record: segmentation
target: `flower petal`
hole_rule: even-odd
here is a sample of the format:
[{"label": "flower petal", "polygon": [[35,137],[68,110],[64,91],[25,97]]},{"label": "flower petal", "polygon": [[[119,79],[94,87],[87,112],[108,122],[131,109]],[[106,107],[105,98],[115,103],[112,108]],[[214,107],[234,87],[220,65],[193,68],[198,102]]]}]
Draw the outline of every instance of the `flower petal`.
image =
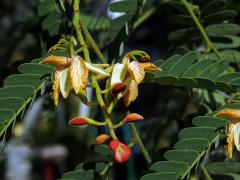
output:
[{"label": "flower petal", "polygon": [[234,124],[229,124],[228,131],[227,143],[228,143],[226,146],[227,153],[229,157],[229,159],[232,159],[233,154],[234,142]]},{"label": "flower petal", "polygon": [[137,81],[131,80],[129,86],[128,86],[124,95],[123,99],[125,106],[129,106],[131,102],[135,101],[138,95],[138,86],[136,82]]},{"label": "flower petal", "polygon": [[123,83],[121,82],[123,81],[127,71],[127,67],[123,64],[118,63],[114,65],[112,72],[110,84],[111,88],[117,84],[119,83]]},{"label": "flower petal", "polygon": [[109,143],[109,148],[114,151],[116,151],[119,146],[120,142],[118,140],[114,139],[110,141],[112,142]]},{"label": "flower petal", "polygon": [[106,139],[107,141],[110,137],[110,136],[106,134],[102,134],[98,136],[97,135],[95,142],[96,140],[96,144],[99,145],[104,143],[105,141],[106,143]]},{"label": "flower petal", "polygon": [[240,151],[240,123],[236,123],[238,124],[235,124],[234,129],[234,143],[238,151]]},{"label": "flower petal", "polygon": [[120,93],[121,92],[123,92],[126,88],[126,84],[122,83],[118,83],[114,85],[111,89],[111,91],[112,95],[116,95]]},{"label": "flower petal", "polygon": [[225,109],[221,111],[216,114],[217,116],[226,118],[230,120],[230,122],[234,124],[240,122],[240,110],[236,109]]},{"label": "flower petal", "polygon": [[133,76],[134,80],[138,83],[137,84],[141,83],[145,76],[145,72],[143,66],[140,65],[142,64],[137,61],[133,61],[130,63],[128,63],[128,69],[129,73]]},{"label": "flower petal", "polygon": [[137,121],[145,119],[140,115],[136,113],[131,113],[127,115],[124,119],[125,122],[128,123],[134,122]]},{"label": "flower petal", "polygon": [[54,77],[53,88],[52,86],[53,91],[52,98],[54,101],[55,106],[59,105],[58,104],[60,92],[60,71],[56,70],[54,73]]},{"label": "flower petal", "polygon": [[66,98],[67,98],[71,90],[72,86],[69,72],[69,68],[67,68],[63,69],[60,73],[60,89],[61,93],[65,99]]},{"label": "flower petal", "polygon": [[69,125],[85,125],[90,123],[88,121],[87,118],[79,117],[75,117],[77,118],[74,118],[69,121]]},{"label": "flower petal", "polygon": [[67,57],[61,56],[56,56],[53,55],[49,56],[45,59],[42,61],[40,62],[43,64],[51,64],[59,66],[66,66],[70,65],[70,61]]},{"label": "flower petal", "polygon": [[83,59],[76,56],[75,58],[74,56],[70,66],[70,76],[72,84],[72,86],[76,94],[78,94],[80,90],[82,90],[86,88],[88,77],[88,70],[85,63]]},{"label": "flower petal", "polygon": [[160,68],[152,63],[148,63],[150,62],[146,63],[141,63],[141,66],[145,69],[143,70],[156,71],[161,71],[161,68]]}]

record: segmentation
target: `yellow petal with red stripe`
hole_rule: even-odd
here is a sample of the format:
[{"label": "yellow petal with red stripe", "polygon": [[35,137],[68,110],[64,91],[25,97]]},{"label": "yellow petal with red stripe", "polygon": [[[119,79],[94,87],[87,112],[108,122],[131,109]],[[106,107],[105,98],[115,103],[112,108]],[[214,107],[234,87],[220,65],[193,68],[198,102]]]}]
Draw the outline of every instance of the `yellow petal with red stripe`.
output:
[{"label": "yellow petal with red stripe", "polygon": [[143,66],[137,61],[133,61],[129,63],[128,64],[128,69],[129,73],[133,76],[134,80],[138,83],[137,84],[141,83],[145,76],[145,72]]},{"label": "yellow petal with red stripe", "polygon": [[53,90],[52,98],[54,101],[55,106],[59,105],[58,104],[60,92],[60,70],[59,72],[58,70],[54,72],[54,77],[53,88],[52,86]]},{"label": "yellow petal with red stripe", "polygon": [[141,63],[141,66],[145,69],[143,70],[154,71],[161,71],[161,69],[157,66],[152,63]]},{"label": "yellow petal with red stripe", "polygon": [[70,69],[70,76],[72,84],[72,86],[76,94],[78,94],[80,90],[84,90],[86,87],[88,79],[88,74],[89,74],[88,70],[84,61],[81,57],[76,57],[78,56],[74,57],[73,58],[71,62]]},{"label": "yellow petal with red stripe", "polygon": [[131,80],[129,86],[128,86],[124,95],[123,99],[125,106],[129,106],[131,102],[135,101],[138,95],[138,86],[135,80]]}]

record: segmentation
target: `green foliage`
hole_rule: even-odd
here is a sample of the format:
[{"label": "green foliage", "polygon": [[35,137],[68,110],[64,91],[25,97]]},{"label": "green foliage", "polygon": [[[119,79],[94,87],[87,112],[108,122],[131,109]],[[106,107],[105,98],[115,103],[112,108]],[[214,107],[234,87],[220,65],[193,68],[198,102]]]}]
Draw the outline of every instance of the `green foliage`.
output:
[{"label": "green foliage", "polygon": [[235,72],[230,73],[226,71],[229,63],[227,60],[217,61],[207,58],[200,58],[196,52],[190,52],[182,56],[176,55],[171,57],[164,61],[157,61],[156,64],[163,70],[155,73],[148,74],[148,78],[145,80],[150,82],[157,83],[163,85],[169,85],[182,86],[203,88],[210,89],[218,89],[227,92],[234,92],[239,86],[239,73]]},{"label": "green foliage", "polygon": [[46,80],[43,76],[47,74],[51,74],[53,72],[54,68],[50,66],[46,65],[37,64],[32,62],[33,63],[27,63],[20,65],[18,69],[22,74],[11,75],[6,78],[4,82],[4,87],[0,88],[0,136],[2,136],[16,119],[20,115],[22,114],[25,109],[34,99],[38,92],[43,92],[46,84]]},{"label": "green foliage", "polygon": [[[207,116],[202,116],[193,119],[193,123],[199,127],[190,127],[182,129],[179,133],[179,140],[174,146],[174,150],[167,151],[164,156],[167,161],[162,161],[154,163],[150,168],[150,172],[146,175],[140,178],[145,180],[150,179],[157,177],[157,174],[166,173],[164,177],[160,177],[157,179],[177,179],[181,178],[182,179],[188,175],[191,171],[198,163],[201,159],[206,154],[213,144],[219,140],[220,132],[216,130],[220,127],[225,127],[228,123],[228,121],[224,119]],[[206,119],[208,119],[207,124],[202,121],[206,121]],[[177,176],[173,178],[173,173]]]}]

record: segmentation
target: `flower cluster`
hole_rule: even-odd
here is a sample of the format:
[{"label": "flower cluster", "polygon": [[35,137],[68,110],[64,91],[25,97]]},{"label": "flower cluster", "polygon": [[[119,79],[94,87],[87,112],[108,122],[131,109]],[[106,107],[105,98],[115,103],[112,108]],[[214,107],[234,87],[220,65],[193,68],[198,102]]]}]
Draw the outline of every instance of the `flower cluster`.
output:
[{"label": "flower cluster", "polygon": [[113,95],[119,94],[121,98],[122,96],[125,106],[129,106],[131,102],[135,101],[138,95],[138,86],[143,80],[145,76],[145,71],[160,71],[160,68],[153,64],[149,62],[151,60],[150,59],[149,55],[142,51],[132,51],[125,55],[122,61],[122,63],[119,63],[115,64],[113,70],[110,83],[110,87]]},{"label": "flower cluster", "polygon": [[[143,80],[145,76],[145,71],[159,71],[160,68],[149,62],[150,58],[149,55],[142,51],[132,51],[124,56],[122,62],[111,65],[106,64],[103,70],[103,65],[95,64],[86,61],[78,55],[71,58],[60,56],[49,56],[40,63],[44,64],[57,65],[54,74],[53,88],[52,97],[56,106],[58,104],[60,93],[65,98],[67,98],[72,90],[77,95],[78,95],[83,102],[82,96],[86,96],[86,87],[89,86],[97,89],[94,81],[94,74],[93,77],[92,82],[88,82],[89,72],[96,74],[95,78],[103,80],[107,78],[105,91],[107,96],[117,97],[117,100],[122,99],[126,107],[138,97],[138,86]],[[122,120],[115,124],[108,120],[102,121],[97,121],[93,119],[84,117],[75,117],[69,121],[69,125],[85,125],[104,126],[108,126],[110,134],[102,134],[96,137],[95,143],[99,145],[104,143],[108,143],[109,147],[114,153],[114,158],[116,162],[123,163],[127,161],[131,155],[131,149],[125,144],[119,141],[115,134],[114,129],[118,128],[127,123],[131,123],[143,120],[142,116],[136,113],[128,113]],[[99,88],[97,93],[97,98],[104,92]],[[104,104],[100,104],[101,108],[106,108],[108,114],[108,107],[102,107],[105,106],[109,106]]]}]

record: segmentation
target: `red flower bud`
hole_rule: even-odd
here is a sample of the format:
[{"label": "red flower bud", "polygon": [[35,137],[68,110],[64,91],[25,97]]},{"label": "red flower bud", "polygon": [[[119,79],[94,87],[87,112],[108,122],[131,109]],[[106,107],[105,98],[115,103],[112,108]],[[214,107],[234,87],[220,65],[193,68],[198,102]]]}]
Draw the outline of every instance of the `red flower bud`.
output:
[{"label": "red flower bud", "polygon": [[125,122],[127,123],[131,123],[137,121],[145,119],[140,115],[136,113],[131,113],[127,115],[124,119]]},{"label": "red flower bud", "polygon": [[110,149],[113,149],[111,150],[115,151],[114,158],[115,161],[119,163],[123,163],[127,161],[130,158],[131,154],[131,149],[126,145],[122,143],[117,140],[112,140],[109,145]]},{"label": "red flower bud", "polygon": [[95,141],[96,141],[97,146],[98,145],[102,144],[107,140],[111,137],[110,136],[106,134],[102,134],[98,136],[97,136]]},{"label": "red flower bud", "polygon": [[115,84],[112,88],[111,90],[112,94],[112,95],[116,95],[121,92],[123,92],[126,88],[126,84],[122,83],[117,83],[119,84]]},{"label": "red flower bud", "polygon": [[79,117],[75,117],[77,118],[74,118],[69,121],[69,125],[84,125],[88,124],[88,122],[86,118]]}]

